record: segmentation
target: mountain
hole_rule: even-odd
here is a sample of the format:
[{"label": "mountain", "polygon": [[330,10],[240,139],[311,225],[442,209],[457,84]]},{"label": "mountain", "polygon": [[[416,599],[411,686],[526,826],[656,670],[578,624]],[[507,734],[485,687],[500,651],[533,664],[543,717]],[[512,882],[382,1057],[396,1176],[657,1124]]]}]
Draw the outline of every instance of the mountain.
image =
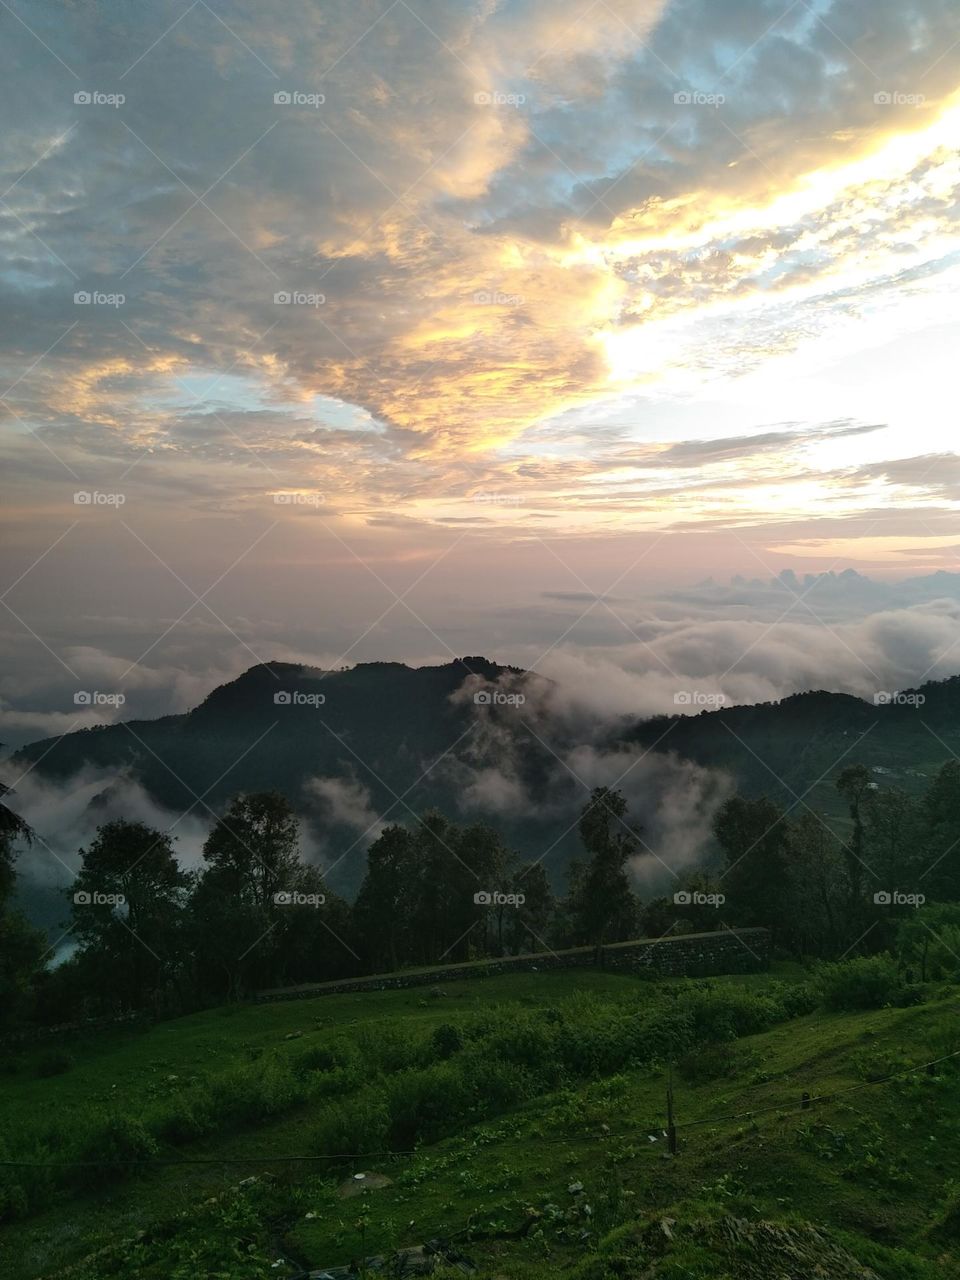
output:
[{"label": "mountain", "polygon": [[[354,889],[362,872],[363,832],[380,818],[403,823],[433,806],[475,821],[491,814],[462,813],[464,779],[496,761],[499,730],[516,735],[518,706],[509,690],[518,681],[528,687],[542,679],[479,657],[466,657],[441,666],[412,668],[399,663],[376,662],[334,672],[285,662],[258,665],[216,690],[187,714],[101,726],[30,744],[11,757],[17,773],[31,770],[38,779],[65,784],[84,768],[104,775],[103,789],[91,803],[107,814],[120,779],[136,781],[156,804],[176,815],[188,810],[204,821],[240,791],[281,790],[319,831],[335,859],[346,849],[357,851],[341,870],[340,888]],[[496,823],[513,844],[537,855],[570,824],[558,816],[551,825],[534,814]],[[530,739],[525,745],[517,781],[537,795],[544,791],[546,771],[557,768],[549,750]],[[488,701],[478,708],[473,693]]]},{"label": "mountain", "polygon": [[841,692],[810,691],[765,704],[733,706],[686,716],[657,717],[638,724],[623,737],[626,742],[675,753],[704,767],[725,769],[734,775],[740,790],[749,795],[769,794],[788,805],[802,797],[807,804],[843,821],[846,815],[833,783],[841,767],[860,762],[875,771],[878,782],[919,793],[948,758],[960,755],[960,676],[906,690],[890,692],[877,705]]},{"label": "mountain", "polygon": [[[87,767],[104,783],[91,804],[108,814],[117,780],[133,779],[163,809],[207,821],[237,792],[272,789],[285,793],[312,827],[327,863],[343,856],[336,884],[349,893],[362,875],[364,835],[380,818],[403,823],[435,805],[460,820],[490,821],[525,858],[545,857],[555,874],[578,849],[574,818],[587,793],[565,761],[581,745],[570,726],[544,725],[541,694],[552,687],[540,677],[477,656],[419,669],[383,661],[334,672],[282,662],[259,665],[218,688],[189,713],[148,721],[121,722],[30,744],[13,756],[13,765],[51,783],[64,783]],[[859,761],[875,769],[879,783],[893,783],[918,792],[946,759],[960,752],[960,677],[902,692],[881,706],[841,693],[813,691],[770,703],[650,719],[610,731],[595,749],[621,753],[613,777],[644,752],[647,765],[676,758],[730,774],[746,794],[768,793],[791,806],[799,798],[843,824],[846,817],[833,783],[842,766]],[[666,782],[655,772],[647,783],[648,811],[634,814],[655,844],[659,834],[655,810]],[[515,700],[524,689],[532,697],[525,708]],[[506,791],[512,803],[498,803]]]}]

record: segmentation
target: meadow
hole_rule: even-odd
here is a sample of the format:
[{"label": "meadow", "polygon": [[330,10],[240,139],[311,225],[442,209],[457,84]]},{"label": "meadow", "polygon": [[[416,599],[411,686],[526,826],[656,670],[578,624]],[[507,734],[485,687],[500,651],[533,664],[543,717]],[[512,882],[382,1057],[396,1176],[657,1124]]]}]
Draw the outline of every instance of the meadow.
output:
[{"label": "meadow", "polygon": [[[341,995],[279,1004],[230,1006],[156,1024],[23,1050],[6,1057],[0,1106],[4,1158],[32,1165],[1,1170],[0,1276],[86,1280],[133,1275],[168,1280],[289,1276],[442,1239],[488,1277],[546,1278],[769,1276],[793,1250],[795,1271],[784,1274],[917,1280],[950,1274],[960,1249],[960,1208],[952,1179],[960,1167],[960,995],[952,984],[907,987],[883,958],[812,972],[793,964],[754,976],[658,982],[596,972],[516,974],[416,990]],[[667,1079],[672,1074],[680,1149],[671,1157],[664,1134]]]}]

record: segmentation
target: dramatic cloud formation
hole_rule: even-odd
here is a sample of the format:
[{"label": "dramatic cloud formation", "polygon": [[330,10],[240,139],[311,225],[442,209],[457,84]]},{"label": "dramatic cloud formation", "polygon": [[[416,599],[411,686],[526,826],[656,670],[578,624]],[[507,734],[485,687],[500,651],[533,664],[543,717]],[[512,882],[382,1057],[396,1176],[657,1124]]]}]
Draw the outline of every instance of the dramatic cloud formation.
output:
[{"label": "dramatic cloud formation", "polygon": [[[947,616],[908,615],[909,661],[887,635],[820,632],[781,636],[762,636],[733,602],[708,625],[664,602],[664,589],[704,578],[847,567],[897,576],[957,567],[959,491],[952,405],[957,316],[960,55],[951,0],[818,0],[791,6],[773,0],[235,0],[160,0],[151,6],[13,0],[4,13],[0,71],[0,418],[5,478],[0,638],[8,669],[0,689],[11,741],[117,716],[181,710],[213,683],[267,657],[339,663],[375,656],[423,661],[481,649],[519,662],[625,644],[636,631],[651,665],[638,703],[660,706],[654,681],[710,668],[731,697],[775,695],[835,664],[835,682],[858,687],[865,677],[845,649],[886,678],[937,658]],[[77,692],[123,692],[123,706],[75,703]]]}]

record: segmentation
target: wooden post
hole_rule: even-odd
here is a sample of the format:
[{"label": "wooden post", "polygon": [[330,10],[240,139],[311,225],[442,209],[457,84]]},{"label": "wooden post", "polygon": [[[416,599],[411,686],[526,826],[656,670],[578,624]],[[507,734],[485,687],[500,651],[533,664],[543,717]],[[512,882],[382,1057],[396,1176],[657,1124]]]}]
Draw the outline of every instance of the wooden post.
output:
[{"label": "wooden post", "polygon": [[670,1155],[676,1155],[678,1148],[674,1109],[673,1078],[673,1067],[671,1063],[668,1076],[667,1095],[667,1128],[668,1148]]}]

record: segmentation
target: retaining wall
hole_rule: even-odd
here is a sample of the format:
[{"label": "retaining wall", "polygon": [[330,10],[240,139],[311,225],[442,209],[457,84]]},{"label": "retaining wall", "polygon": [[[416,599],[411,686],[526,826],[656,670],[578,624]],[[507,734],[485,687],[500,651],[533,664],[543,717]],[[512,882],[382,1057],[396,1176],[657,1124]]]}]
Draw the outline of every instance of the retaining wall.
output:
[{"label": "retaining wall", "polygon": [[[767,929],[751,928],[625,942],[604,947],[601,966],[604,970],[661,976],[699,976],[759,972],[769,968],[770,938]],[[543,952],[479,962],[397,972],[338,981],[262,991],[255,998],[260,1002],[320,997],[325,995],[410,988],[423,985],[438,986],[459,980],[483,978],[497,974],[597,967],[595,948],[589,947],[553,952]]]}]

